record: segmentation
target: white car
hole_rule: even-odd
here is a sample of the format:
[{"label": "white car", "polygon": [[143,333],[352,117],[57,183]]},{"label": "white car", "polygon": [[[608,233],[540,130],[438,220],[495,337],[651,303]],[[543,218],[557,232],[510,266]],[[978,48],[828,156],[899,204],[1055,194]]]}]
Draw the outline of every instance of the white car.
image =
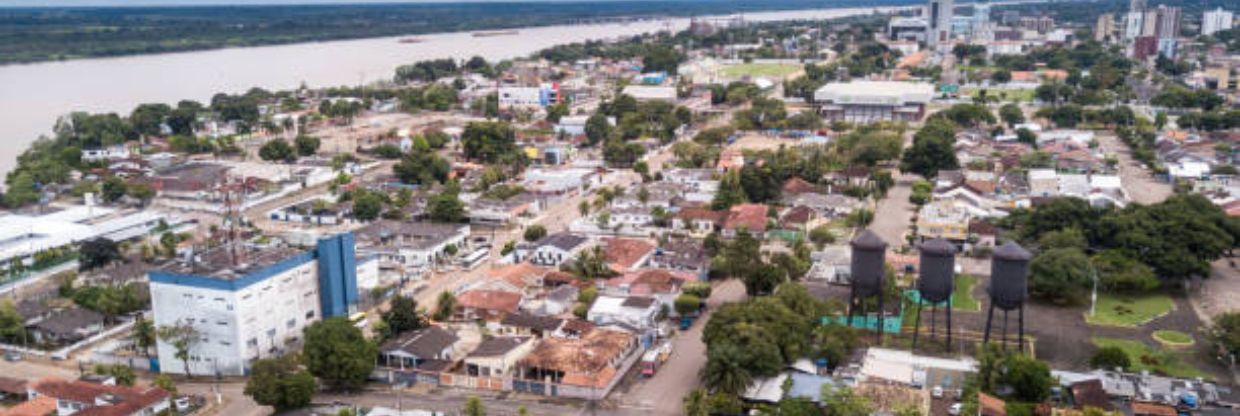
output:
[{"label": "white car", "polygon": [[932,397],[937,398],[942,398],[944,393],[943,388],[940,386],[934,386],[931,391]]},{"label": "white car", "polygon": [[953,416],[957,416],[961,414],[963,404],[959,402],[952,404],[949,408],[948,413]]}]

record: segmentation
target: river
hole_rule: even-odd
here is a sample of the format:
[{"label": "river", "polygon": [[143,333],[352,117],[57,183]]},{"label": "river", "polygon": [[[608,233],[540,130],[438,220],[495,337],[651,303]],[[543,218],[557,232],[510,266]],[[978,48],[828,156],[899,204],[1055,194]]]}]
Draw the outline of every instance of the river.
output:
[{"label": "river", "polygon": [[[688,27],[688,17],[638,22],[550,26],[519,29],[518,34],[480,37],[464,32],[417,35],[421,42],[403,44],[393,37],[147,55],[0,66],[0,140],[0,174],[6,173],[16,165],[16,158],[36,137],[49,134],[57,117],[74,111],[127,113],[138,104],[154,102],[174,103],[185,98],[207,102],[216,92],[239,93],[255,86],[273,90],[296,88],[303,83],[311,87],[350,85],[390,78],[396,66],[423,60],[441,58],[466,59],[477,54],[491,61],[520,57],[557,44],[634,35],[662,30],[682,30]],[[853,8],[749,13],[744,16],[747,21],[766,21],[831,18],[874,12],[876,8]]]}]

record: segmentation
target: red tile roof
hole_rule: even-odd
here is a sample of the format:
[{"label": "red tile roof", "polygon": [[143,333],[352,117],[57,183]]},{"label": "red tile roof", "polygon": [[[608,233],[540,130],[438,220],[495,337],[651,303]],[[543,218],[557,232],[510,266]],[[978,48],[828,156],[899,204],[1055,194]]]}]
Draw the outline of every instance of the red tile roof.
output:
[{"label": "red tile roof", "polygon": [[763,204],[742,204],[734,206],[729,210],[727,218],[724,223],[724,229],[735,229],[744,228],[750,231],[761,232],[766,231],[768,207]]},{"label": "red tile roof", "polygon": [[797,194],[811,192],[815,192],[818,190],[815,185],[799,177],[794,176],[783,183],[782,190],[784,194]]},{"label": "red tile roof", "polygon": [[523,262],[516,264],[502,267],[490,270],[487,275],[493,279],[501,279],[518,288],[524,288],[536,284],[552,270],[547,268],[536,266],[527,262]]},{"label": "red tile roof", "polygon": [[471,290],[458,295],[457,302],[460,307],[465,308],[482,310],[494,312],[513,313],[517,311],[522,297],[520,294],[510,292],[495,290]]},{"label": "red tile roof", "polygon": [[643,240],[619,238],[615,238],[606,241],[605,249],[606,259],[613,269],[623,272],[635,267],[640,266],[637,263],[652,253],[656,249],[654,245]]},{"label": "red tile roof", "polygon": [[[129,416],[169,398],[169,392],[155,387],[143,388],[98,384],[80,381],[69,381],[48,378],[40,380],[31,387],[38,395],[85,404],[87,408],[74,414],[85,416]],[[110,405],[94,405],[98,399],[104,396],[109,396]]]},{"label": "red tile roof", "polygon": [[686,273],[674,272],[662,269],[648,269],[629,273],[608,280],[606,284],[612,286],[628,285],[630,295],[646,295],[662,293],[674,293],[684,282],[697,280],[696,276]]},{"label": "red tile roof", "polygon": [[57,404],[55,399],[47,396],[41,396],[34,399],[19,404],[13,407],[6,409],[0,409],[0,416],[45,416],[51,414],[55,414],[57,409]]},{"label": "red tile roof", "polygon": [[727,216],[727,212],[723,211],[717,211],[705,208],[684,208],[677,212],[676,217],[680,219],[688,221],[695,220],[708,220],[718,224],[722,223]]}]

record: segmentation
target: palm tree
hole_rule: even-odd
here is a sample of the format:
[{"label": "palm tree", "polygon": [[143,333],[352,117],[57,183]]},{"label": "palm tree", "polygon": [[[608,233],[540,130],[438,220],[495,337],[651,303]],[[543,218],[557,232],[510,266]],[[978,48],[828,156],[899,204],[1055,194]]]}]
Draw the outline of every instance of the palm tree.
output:
[{"label": "palm tree", "polygon": [[686,416],[709,416],[710,409],[707,400],[707,395],[703,389],[694,389],[684,398],[683,402],[684,406],[683,413]]},{"label": "palm tree", "polygon": [[718,391],[728,394],[738,394],[744,391],[751,384],[752,376],[747,368],[742,365],[740,356],[741,352],[733,346],[727,345],[722,345],[713,350],[708,352],[708,359],[706,367],[702,371],[701,378],[705,385]]}]

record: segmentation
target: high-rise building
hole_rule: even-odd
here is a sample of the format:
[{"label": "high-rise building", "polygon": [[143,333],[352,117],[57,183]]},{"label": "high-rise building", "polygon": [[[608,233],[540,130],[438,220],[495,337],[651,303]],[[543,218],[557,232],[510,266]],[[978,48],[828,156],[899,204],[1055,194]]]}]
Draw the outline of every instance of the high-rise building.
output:
[{"label": "high-rise building", "polygon": [[937,48],[947,45],[951,38],[954,13],[954,4],[953,0],[930,0],[927,7],[927,18],[930,30],[928,31],[932,39],[928,40],[928,43]]},{"label": "high-rise building", "polygon": [[1161,5],[1156,9],[1157,17],[1157,23],[1155,29],[1155,36],[1160,39],[1172,39],[1179,36],[1182,13],[1180,7],[1168,7]]},{"label": "high-rise building", "polygon": [[983,28],[988,25],[991,11],[989,2],[986,0],[981,0],[974,4],[973,9],[973,22],[975,29]]},{"label": "high-rise building", "polygon": [[1130,0],[1129,12],[1133,12],[1142,11],[1146,8],[1146,0]]},{"label": "high-rise building", "polygon": [[1098,16],[1094,31],[1094,39],[1099,42],[1107,42],[1113,39],[1116,29],[1113,15],[1109,13],[1105,13]]},{"label": "high-rise building", "polygon": [[1125,40],[1131,41],[1141,36],[1142,36],[1143,22],[1144,13],[1137,11],[1126,13],[1125,21],[1124,36]]},{"label": "high-rise building", "polygon": [[1157,29],[1159,18],[1159,14],[1157,10],[1148,10],[1143,12],[1141,36],[1156,37],[1158,33]]},{"label": "high-rise building", "polygon": [[1207,11],[1203,12],[1203,19],[1201,29],[1201,35],[1211,35],[1217,32],[1231,29],[1233,22],[1233,12],[1224,10],[1220,7],[1215,10]]}]

